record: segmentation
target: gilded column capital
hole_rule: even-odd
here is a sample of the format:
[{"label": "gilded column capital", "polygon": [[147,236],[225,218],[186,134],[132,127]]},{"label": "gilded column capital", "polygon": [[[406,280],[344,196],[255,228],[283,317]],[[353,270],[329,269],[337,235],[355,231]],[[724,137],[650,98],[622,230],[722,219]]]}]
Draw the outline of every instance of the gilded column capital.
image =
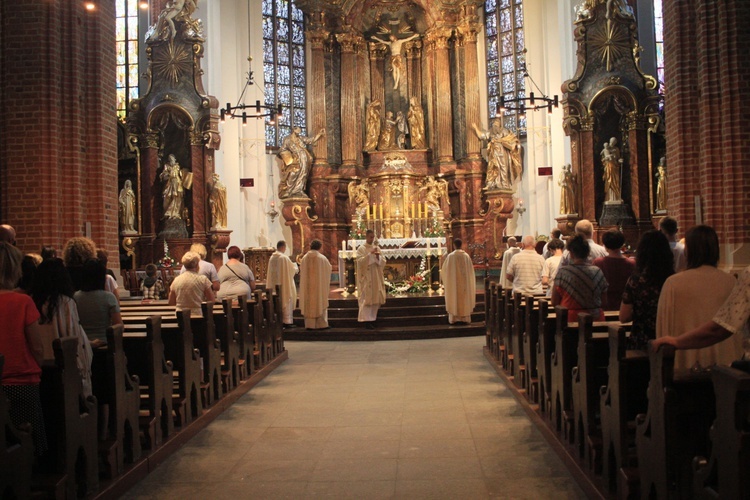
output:
[{"label": "gilded column capital", "polygon": [[472,18],[468,17],[464,18],[457,28],[458,39],[460,44],[471,43],[476,43],[478,35],[481,29],[481,24],[478,22],[476,14]]},{"label": "gilded column capital", "polygon": [[368,42],[369,56],[371,61],[383,60],[385,58],[386,48],[384,44],[373,42]]},{"label": "gilded column capital", "polygon": [[337,40],[340,45],[343,52],[354,53],[358,51],[359,47],[364,41],[363,37],[359,34],[348,32],[340,33],[335,35]]},{"label": "gilded column capital", "polygon": [[160,137],[158,132],[150,131],[143,134],[143,143],[145,148],[158,149],[159,147]]},{"label": "gilded column capital", "polygon": [[453,29],[445,26],[438,26],[427,31],[425,35],[425,40],[428,46],[436,50],[444,50],[448,49],[449,40],[453,33]]},{"label": "gilded column capital", "polygon": [[204,144],[205,142],[204,133],[200,130],[191,130],[190,133],[190,144],[193,145],[197,145],[199,146]]},{"label": "gilded column capital", "polygon": [[422,45],[422,40],[413,40],[404,44],[405,51],[408,59],[415,59],[420,57]]},{"label": "gilded column capital", "polygon": [[645,116],[639,115],[636,111],[632,111],[627,114],[626,119],[627,130],[645,130],[647,127],[647,123],[648,121]]},{"label": "gilded column capital", "polygon": [[316,29],[308,29],[306,32],[306,37],[310,42],[312,50],[323,50],[331,32],[322,28],[318,28]]},{"label": "gilded column capital", "polygon": [[582,117],[580,119],[580,130],[583,131],[593,131],[594,127],[595,120],[593,115]]}]

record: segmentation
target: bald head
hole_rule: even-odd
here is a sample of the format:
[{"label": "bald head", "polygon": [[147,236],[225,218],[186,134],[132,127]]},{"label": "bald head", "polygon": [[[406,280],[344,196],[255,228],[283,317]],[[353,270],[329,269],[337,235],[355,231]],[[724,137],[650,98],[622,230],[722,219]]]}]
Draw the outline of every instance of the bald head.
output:
[{"label": "bald head", "polygon": [[575,233],[584,237],[585,239],[590,240],[593,235],[593,225],[590,221],[586,219],[582,219],[576,223],[575,228]]},{"label": "bald head", "polygon": [[530,249],[528,248],[534,249],[536,244],[534,236],[528,235],[524,237],[522,241],[522,245],[524,249]]},{"label": "bald head", "polygon": [[16,235],[16,231],[12,226],[5,224],[0,225],[0,242],[5,242],[11,244],[15,244]]},{"label": "bald head", "polygon": [[509,248],[515,247],[517,243],[517,242],[516,238],[511,236],[507,240],[507,244]]}]

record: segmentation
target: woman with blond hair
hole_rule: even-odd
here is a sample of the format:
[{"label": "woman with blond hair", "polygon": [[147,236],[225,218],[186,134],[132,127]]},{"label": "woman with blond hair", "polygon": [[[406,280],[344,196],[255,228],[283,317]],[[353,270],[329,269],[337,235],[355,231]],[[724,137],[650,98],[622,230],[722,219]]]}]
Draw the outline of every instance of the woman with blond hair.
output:
[{"label": "woman with blond hair", "polygon": [[63,261],[70,275],[73,285],[74,290],[81,290],[84,279],[83,267],[86,262],[97,257],[96,252],[96,245],[91,239],[83,237],[73,237],[66,242],[63,251]]}]

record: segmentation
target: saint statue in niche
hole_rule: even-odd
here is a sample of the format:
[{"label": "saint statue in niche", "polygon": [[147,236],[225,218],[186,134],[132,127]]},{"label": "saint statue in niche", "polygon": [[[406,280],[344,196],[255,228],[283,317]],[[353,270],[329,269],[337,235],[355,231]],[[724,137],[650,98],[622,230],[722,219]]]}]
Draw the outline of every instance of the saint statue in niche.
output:
[{"label": "saint statue in niche", "polygon": [[493,119],[489,131],[481,131],[476,124],[471,124],[479,140],[488,141],[486,158],[487,164],[487,170],[485,190],[504,189],[512,189],[512,183],[522,177],[523,167],[521,156],[521,143],[513,133],[502,125],[500,119]]},{"label": "saint statue in niche", "polygon": [[[379,43],[389,47],[390,53],[390,64],[389,71],[391,71],[394,81],[393,89],[398,89],[400,81],[401,73],[403,69],[403,61],[402,50],[403,44],[419,37],[416,33],[406,38],[400,39],[387,28],[381,27],[380,32],[381,36],[386,35],[388,38],[379,38],[373,34],[373,39]],[[405,32],[408,33],[408,26]]]},{"label": "saint statue in niche", "polygon": [[130,180],[126,180],[123,187],[120,192],[118,200],[121,231],[126,234],[136,233],[135,224],[135,194],[132,188],[132,183]]},{"label": "saint statue in niche", "polygon": [[656,211],[667,211],[667,175],[665,167],[665,157],[662,157],[658,166],[656,176],[657,181],[656,192]]},{"label": "saint statue in niche", "polygon": [[212,177],[213,183],[210,189],[209,202],[212,218],[213,225],[212,227],[216,229],[225,229],[227,226],[227,192],[226,187],[220,180],[219,173],[214,173]]},{"label": "saint statue in niche", "polygon": [[398,149],[404,150],[405,148],[406,135],[408,134],[408,128],[407,124],[406,119],[402,111],[398,111],[396,119],[396,125],[398,132],[396,141]]},{"label": "saint statue in niche", "polygon": [[392,111],[388,111],[383,121],[382,126],[381,133],[377,150],[384,151],[395,149],[396,145],[396,137],[395,132],[397,123],[394,119]]},{"label": "saint statue in niche", "polygon": [[422,108],[415,96],[410,97],[410,104],[407,118],[411,135],[411,147],[414,149],[422,149],[426,148],[424,129],[424,117]]},{"label": "saint statue in niche", "polygon": [[366,117],[366,142],[364,148],[365,151],[372,151],[376,149],[380,134],[381,124],[381,102],[379,99],[375,99],[367,106]]},{"label": "saint statue in niche", "polygon": [[307,149],[307,145],[313,145],[327,132],[323,128],[313,137],[307,137],[303,135],[300,127],[294,127],[291,134],[285,137],[278,155],[282,159],[281,174],[281,181],[279,185],[279,198],[284,199],[299,195],[306,196],[305,191],[308,176],[314,157]]},{"label": "saint statue in niche", "polygon": [[183,213],[185,208],[184,201],[184,190],[192,187],[192,173],[186,170],[181,168],[174,155],[170,154],[159,179],[164,182],[163,193],[163,199],[164,219],[183,219]]},{"label": "saint statue in niche", "polygon": [[620,156],[620,151],[617,145],[617,139],[613,136],[609,142],[605,142],[601,154],[601,159],[604,171],[603,175],[605,196],[605,202],[621,201],[621,170],[623,161]]},{"label": "saint statue in niche", "polygon": [[560,213],[564,215],[571,214],[577,214],[576,189],[576,177],[572,170],[572,166],[569,164],[562,166],[562,172],[558,184],[561,188]]}]

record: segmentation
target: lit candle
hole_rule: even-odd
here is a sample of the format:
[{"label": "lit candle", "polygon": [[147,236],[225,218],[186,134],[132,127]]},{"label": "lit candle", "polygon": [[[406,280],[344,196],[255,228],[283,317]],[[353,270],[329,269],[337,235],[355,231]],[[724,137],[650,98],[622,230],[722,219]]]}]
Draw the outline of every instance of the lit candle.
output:
[{"label": "lit candle", "polygon": [[344,240],[343,239],[341,243],[342,249],[342,251],[345,251],[346,249],[346,241]]},{"label": "lit candle", "polygon": [[418,218],[421,218],[421,203],[418,203],[417,206],[417,214]]},{"label": "lit candle", "polygon": [[367,211],[367,219],[369,222],[371,214],[370,211],[370,206],[368,206]]},{"label": "lit candle", "polygon": [[423,213],[425,218],[428,218],[429,215],[428,211],[427,202],[424,202],[424,206]]},{"label": "lit candle", "polygon": [[381,221],[383,218],[383,204],[380,204],[380,211],[379,213]]},{"label": "lit candle", "polygon": [[411,207],[411,217],[414,218],[415,218],[415,204],[416,203],[412,202]]}]

